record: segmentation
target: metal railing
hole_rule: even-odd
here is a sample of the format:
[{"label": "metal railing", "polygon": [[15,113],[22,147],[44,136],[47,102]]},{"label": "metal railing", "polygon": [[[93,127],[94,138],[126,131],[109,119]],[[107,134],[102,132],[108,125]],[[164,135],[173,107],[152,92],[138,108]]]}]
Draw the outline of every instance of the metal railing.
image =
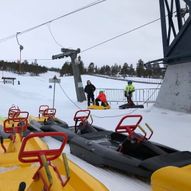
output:
[{"label": "metal railing", "polygon": [[[136,89],[134,93],[133,94],[133,98],[132,98],[135,103],[153,103],[155,102],[158,95],[159,91],[160,88],[147,88],[143,89]],[[104,90],[105,94],[106,94],[108,102],[127,102],[127,98],[124,95],[124,89],[120,89],[104,88],[97,88],[95,94],[95,96],[97,96],[100,90]]]},{"label": "metal railing", "polygon": [[152,84],[158,84],[156,85],[161,84],[162,84],[163,80],[164,79],[161,79],[157,78],[159,79],[149,78],[138,78],[138,76],[135,80],[135,77],[128,77],[122,78],[124,77],[109,76],[97,74],[92,74],[92,76],[102,77],[103,78],[115,80],[128,82],[128,80],[132,80],[130,81],[137,83]]}]

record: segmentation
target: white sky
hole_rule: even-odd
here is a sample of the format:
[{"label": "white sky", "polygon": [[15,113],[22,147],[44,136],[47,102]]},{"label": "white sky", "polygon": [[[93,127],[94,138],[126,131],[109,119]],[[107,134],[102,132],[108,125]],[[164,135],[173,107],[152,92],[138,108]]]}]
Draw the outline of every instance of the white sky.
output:
[{"label": "white sky", "polygon": [[[142,1],[122,0],[109,0],[90,8],[61,19],[50,24],[51,30],[56,40],[66,48],[79,48],[83,50],[108,39],[151,21],[160,17],[159,10],[159,1],[147,0]],[[106,65],[111,65],[115,63],[122,64],[126,62],[130,64],[136,64],[138,59],[142,58],[145,62],[151,60],[163,57],[160,21],[114,40],[108,43],[95,48],[81,54],[82,59],[87,67],[91,61],[99,66]],[[80,8],[95,1],[96,0],[53,0],[55,1],[45,0],[1,0],[0,3],[0,20],[1,26],[0,35],[0,39],[32,27]],[[19,36],[19,41],[24,47],[22,54],[22,59],[37,58],[50,58],[55,54],[61,53],[60,47],[53,41],[47,25]],[[15,37],[13,39],[0,43],[0,59],[11,60],[19,60],[19,49]],[[66,60],[63,60],[38,62],[39,64],[49,66],[61,67]]]}]

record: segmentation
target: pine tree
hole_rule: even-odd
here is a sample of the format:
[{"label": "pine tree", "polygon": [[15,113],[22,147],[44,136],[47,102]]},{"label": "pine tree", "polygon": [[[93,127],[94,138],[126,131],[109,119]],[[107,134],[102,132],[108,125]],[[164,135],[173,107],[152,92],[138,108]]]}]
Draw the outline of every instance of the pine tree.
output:
[{"label": "pine tree", "polygon": [[91,62],[88,67],[88,73],[93,74],[94,72],[94,64],[95,63]]},{"label": "pine tree", "polygon": [[129,67],[127,63],[124,63],[120,73],[124,78],[127,76]]},{"label": "pine tree", "polygon": [[136,71],[138,77],[144,77],[145,75],[144,62],[140,59],[139,59],[137,64]]}]

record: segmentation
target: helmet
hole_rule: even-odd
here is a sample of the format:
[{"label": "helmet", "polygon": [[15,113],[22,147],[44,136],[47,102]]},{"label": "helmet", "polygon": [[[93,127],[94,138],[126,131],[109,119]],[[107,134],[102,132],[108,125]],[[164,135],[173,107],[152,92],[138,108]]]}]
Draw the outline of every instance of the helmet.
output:
[{"label": "helmet", "polygon": [[130,80],[128,80],[128,84],[132,84],[132,81]]},{"label": "helmet", "polygon": [[103,93],[104,91],[102,88],[99,92],[99,93]]}]

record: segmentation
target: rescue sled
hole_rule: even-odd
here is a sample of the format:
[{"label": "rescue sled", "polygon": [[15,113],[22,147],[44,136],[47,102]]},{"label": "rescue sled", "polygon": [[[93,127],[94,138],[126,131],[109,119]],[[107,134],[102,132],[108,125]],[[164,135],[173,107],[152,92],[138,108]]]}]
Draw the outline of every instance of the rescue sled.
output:
[{"label": "rescue sled", "polygon": [[104,110],[112,108],[110,106],[110,105],[105,106],[99,105],[100,106],[95,105],[92,105],[88,106],[88,109],[99,110]]},{"label": "rescue sled", "polygon": [[16,111],[15,109],[14,111],[10,108],[8,113],[8,117],[6,118],[2,118],[0,128],[0,134],[3,138],[7,138],[11,136],[15,133],[14,131],[18,132],[19,131],[22,136],[25,136],[29,134],[31,132],[27,129],[29,125],[28,121],[29,115],[30,114],[26,111],[21,111],[20,109]]},{"label": "rescue sled", "polygon": [[[149,141],[153,133],[153,132],[149,125],[145,123],[145,127],[139,126],[142,119],[142,115],[125,115],[119,122],[114,132],[109,131],[99,128],[94,127],[90,124],[84,123],[85,121],[82,117],[75,121],[80,121],[79,125],[75,125],[75,132],[79,135],[74,137],[69,141],[70,149],[71,153],[88,162],[94,165],[102,167],[111,167],[119,170],[129,174],[141,177],[145,179],[150,179],[151,174],[155,171],[165,166],[169,166],[170,165],[180,167],[191,164],[191,152],[185,151],[180,151],[161,144]],[[92,128],[95,130],[88,133],[88,128]]]},{"label": "rescue sled", "polygon": [[162,168],[153,173],[151,180],[152,191],[190,191],[191,189],[191,180],[190,182],[191,176],[191,165],[187,165],[187,166],[181,168],[177,167],[170,166]]},{"label": "rescue sled", "polygon": [[[74,117],[75,125],[73,126],[68,126],[68,124],[61,120],[55,117],[56,110],[54,108],[54,112],[51,112],[52,109],[51,108],[41,109],[45,106],[40,106],[39,113],[39,117],[30,117],[30,122],[29,129],[32,131],[43,131],[47,132],[51,131],[56,132],[62,132],[66,133],[68,137],[68,141],[70,141],[73,137],[77,135],[77,130],[79,123],[84,122],[89,120],[89,124],[91,124],[92,126],[93,120],[90,114],[90,110],[80,110],[75,113]],[[86,128],[87,132],[90,132],[95,131],[94,126],[87,129]],[[59,137],[53,137],[55,138],[59,141]]]},{"label": "rescue sled", "polygon": [[8,119],[12,119],[15,115],[16,118],[16,112],[21,112],[21,111],[18,107],[13,105],[13,106],[10,107],[8,111],[8,116],[6,117],[0,116],[0,126],[2,130],[3,128],[3,124],[5,119],[6,121],[7,117]]},{"label": "rescue sled", "polygon": [[[24,134],[24,133],[27,129],[28,125],[28,112],[20,112],[20,116],[19,117],[7,118],[7,119],[3,121],[3,126],[1,130],[0,137],[1,142],[0,151],[0,164],[4,166],[10,166],[20,164],[19,160],[18,159],[18,154]],[[27,150],[28,149],[32,148],[31,144],[28,144],[27,146]]]},{"label": "rescue sled", "polygon": [[[6,133],[12,133],[12,137],[9,139],[3,139],[1,136],[0,159],[0,165],[1,163],[0,172],[0,190],[5,191],[3,190],[10,191],[14,190],[23,191],[36,191],[40,190],[49,191],[82,191],[86,190],[95,191],[99,190],[102,191],[106,191],[108,190],[105,186],[79,167],[72,162],[66,159],[66,155],[62,152],[67,141],[67,135],[61,132],[42,132],[34,133],[30,134],[23,138],[22,135],[23,130],[26,130],[27,126],[26,120],[19,118],[14,118],[12,119],[8,119],[4,121],[4,129]],[[53,136],[60,137],[62,140],[60,147],[55,149],[49,149],[46,143],[45,143],[39,138]],[[22,126],[15,126],[13,128],[11,124],[13,119],[15,124],[17,120],[23,124]]]},{"label": "rescue sled", "polygon": [[[29,125],[28,129],[33,132],[35,131],[39,132],[43,131],[48,132],[52,131],[55,132],[62,132],[63,127],[64,128],[67,129],[68,127],[67,123],[55,117],[56,113],[56,109],[54,108],[49,108],[49,106],[47,105],[41,105],[39,108],[39,112],[38,117],[32,116],[29,117]],[[59,137],[56,138],[59,140]]]},{"label": "rescue sled", "polygon": [[137,108],[144,108],[144,105],[129,105],[128,103],[126,104],[121,105],[120,104],[119,109],[124,109]]}]

